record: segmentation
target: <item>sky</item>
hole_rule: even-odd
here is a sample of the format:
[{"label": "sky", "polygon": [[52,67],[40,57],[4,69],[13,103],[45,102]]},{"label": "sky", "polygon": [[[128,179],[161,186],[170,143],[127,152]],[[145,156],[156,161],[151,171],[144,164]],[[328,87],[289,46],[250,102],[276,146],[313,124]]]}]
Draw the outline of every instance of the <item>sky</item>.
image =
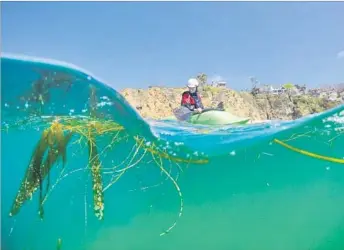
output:
[{"label": "sky", "polygon": [[238,89],[252,88],[249,77],[254,76],[262,83],[277,85],[286,83],[303,84],[314,87],[324,84],[332,84],[344,82],[344,2],[1,2],[1,51],[3,52],[50,58],[72,63],[91,72],[119,90],[126,88],[145,88],[151,85],[184,86],[189,78],[203,72],[207,74],[210,80],[226,80],[229,88]]}]

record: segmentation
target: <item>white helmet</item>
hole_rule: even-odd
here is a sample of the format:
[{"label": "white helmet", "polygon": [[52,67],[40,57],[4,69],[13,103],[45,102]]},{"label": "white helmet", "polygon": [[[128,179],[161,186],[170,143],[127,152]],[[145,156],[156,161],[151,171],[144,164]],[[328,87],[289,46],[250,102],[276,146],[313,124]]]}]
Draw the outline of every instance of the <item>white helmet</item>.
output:
[{"label": "white helmet", "polygon": [[193,78],[192,78],[188,80],[187,87],[192,88],[198,87],[199,83],[197,79]]}]

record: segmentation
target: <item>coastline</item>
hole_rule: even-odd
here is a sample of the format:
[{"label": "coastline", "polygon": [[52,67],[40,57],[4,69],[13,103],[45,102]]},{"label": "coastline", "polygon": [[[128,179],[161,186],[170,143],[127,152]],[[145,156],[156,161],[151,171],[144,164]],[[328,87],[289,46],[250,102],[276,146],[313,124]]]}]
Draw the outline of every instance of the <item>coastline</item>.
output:
[{"label": "coastline", "polygon": [[[311,114],[322,112],[343,103],[344,97],[344,91],[338,94],[338,100],[332,100],[330,94],[321,96],[313,96],[309,94],[302,94],[294,95],[286,93],[280,94],[260,93],[255,95],[247,91],[242,91],[238,92],[228,88],[207,86],[205,89],[200,91],[203,103],[205,107],[215,107],[219,102],[223,102],[225,110],[236,116],[243,117],[251,117],[251,123],[257,123],[272,120],[293,120]],[[151,88],[139,89],[128,88],[121,91],[121,93],[129,103],[139,112],[142,117],[160,120],[173,115],[173,110],[179,106],[181,95],[186,88],[149,87]]]}]

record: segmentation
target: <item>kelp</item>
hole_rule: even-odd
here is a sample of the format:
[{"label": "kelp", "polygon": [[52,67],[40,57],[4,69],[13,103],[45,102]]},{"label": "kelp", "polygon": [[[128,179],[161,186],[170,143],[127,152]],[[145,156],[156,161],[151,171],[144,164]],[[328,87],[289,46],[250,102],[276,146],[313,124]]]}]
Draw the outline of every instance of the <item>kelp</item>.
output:
[{"label": "kelp", "polygon": [[89,166],[91,169],[92,179],[93,199],[95,216],[99,219],[101,220],[103,217],[104,204],[103,185],[101,171],[101,164],[98,152],[98,149],[95,142],[94,138],[91,137],[88,141],[89,153]]},{"label": "kelp", "polygon": [[[166,180],[170,180],[175,188],[180,199],[180,209],[178,218],[182,216],[183,208],[183,198],[181,190],[176,180],[171,173],[171,169],[164,168],[164,160],[176,164],[179,171],[183,169],[177,164],[208,164],[208,159],[204,156],[191,157],[192,153],[187,151],[187,147],[178,149],[185,154],[190,155],[187,157],[178,157],[175,152],[172,154],[162,147],[166,142],[157,140],[156,142],[148,142],[141,136],[132,136],[126,133],[125,129],[115,122],[96,118],[60,116],[61,117],[45,117],[45,121],[52,122],[50,127],[45,129],[34,151],[25,175],[9,215],[13,216],[17,214],[25,201],[32,197],[33,193],[39,188],[40,192],[39,199],[39,212],[42,219],[43,217],[43,205],[53,188],[63,179],[73,172],[84,170],[90,171],[92,179],[93,203],[93,208],[95,216],[101,221],[104,217],[104,192],[112,186],[127,172],[132,169],[141,162],[144,157],[150,156],[162,174],[166,176]],[[69,173],[60,176],[49,192],[50,182],[50,172],[60,159],[64,169],[67,162],[67,146],[75,143],[88,148],[88,163],[86,168],[73,170]],[[131,137],[135,143],[132,150],[120,165],[109,168],[102,167],[101,156],[112,151],[115,145],[124,140],[130,140]],[[105,136],[112,141],[100,150],[96,139],[101,136]],[[104,186],[103,179],[103,174],[111,174],[112,178],[108,184]],[[165,235],[175,227],[176,223],[171,226],[160,235]],[[47,180],[46,192],[43,196],[43,182]],[[74,142],[71,141],[72,137]]]},{"label": "kelp", "polygon": [[[164,160],[170,163],[175,163],[179,172],[183,169],[177,164],[204,164],[208,163],[207,157],[195,154],[184,147],[175,146],[173,153],[171,148],[167,151],[168,142],[159,139],[149,142],[143,137],[139,135],[132,135],[127,133],[124,127],[111,120],[105,119],[105,116],[98,111],[98,104],[97,92],[95,88],[90,86],[89,109],[89,116],[49,116],[41,117],[37,122],[37,116],[32,119],[39,125],[43,122],[52,124],[47,128],[45,128],[34,150],[23,180],[18,191],[10,212],[10,217],[18,214],[21,208],[28,199],[32,197],[36,190],[39,189],[39,215],[43,220],[44,214],[43,205],[50,195],[55,186],[72,173],[83,170],[89,171],[92,179],[93,208],[96,218],[100,220],[104,219],[104,192],[118,181],[122,176],[141,162],[146,157],[150,157],[150,161],[155,163],[161,173],[166,176],[166,180],[170,180],[177,191],[180,200],[180,209],[178,218],[182,216],[183,208],[183,197],[176,178],[172,176],[172,164],[169,169],[164,167]],[[67,162],[67,146],[71,144],[78,144],[83,148],[88,147],[88,164],[84,168],[71,170],[68,174],[64,174]],[[102,157],[113,150],[117,144],[124,140],[131,141],[135,143],[132,149],[125,158],[121,164],[107,168],[103,168]],[[55,86],[49,85],[44,87],[39,85],[37,81],[35,86],[34,97],[32,99],[42,105],[49,99],[48,89]],[[59,177],[54,184],[50,187],[51,180],[50,179],[51,172],[60,162],[63,167]],[[100,149],[96,138],[111,138],[111,142],[107,145]],[[106,186],[103,182],[103,174],[111,174],[111,179]],[[160,235],[164,235],[171,231],[176,225],[176,220],[170,227]],[[186,156],[180,157],[176,155],[178,150]],[[43,184],[46,180],[46,192],[43,194]],[[21,122],[16,121],[16,126],[22,126]],[[75,147],[71,147],[73,150],[72,154],[76,154]],[[30,124],[30,121],[25,121],[26,124]],[[41,100],[37,99],[41,94]]]},{"label": "kelp", "polygon": [[[91,168],[92,180],[93,199],[95,216],[100,220],[103,219],[104,214],[103,212],[104,208],[104,204],[103,185],[101,171],[101,163],[100,158],[98,152],[98,148],[96,144],[94,133],[89,133],[89,137],[87,138],[89,151],[89,167]],[[97,109],[97,104],[98,100],[97,95],[96,88],[90,85],[90,96],[89,100],[90,118],[94,118],[98,116]],[[92,123],[91,125],[90,130],[96,128]]]},{"label": "kelp", "polygon": [[43,195],[43,182],[46,177],[47,179],[47,189],[49,188],[50,182],[50,171],[60,158],[64,166],[66,162],[66,148],[68,143],[72,137],[73,133],[71,132],[64,134],[59,124],[54,122],[50,128],[46,129],[36,146],[33,153],[28,167],[26,173],[11,209],[10,216],[16,215],[25,201],[31,198],[34,192],[39,188],[40,192],[39,203],[39,214],[41,218],[43,218],[44,212],[42,204],[44,198]]},{"label": "kelp", "polygon": [[290,150],[306,156],[313,158],[335,163],[344,164],[344,159],[337,158],[328,156],[326,156],[311,152],[301,149],[294,147],[280,140],[276,139],[274,139],[274,142]]}]

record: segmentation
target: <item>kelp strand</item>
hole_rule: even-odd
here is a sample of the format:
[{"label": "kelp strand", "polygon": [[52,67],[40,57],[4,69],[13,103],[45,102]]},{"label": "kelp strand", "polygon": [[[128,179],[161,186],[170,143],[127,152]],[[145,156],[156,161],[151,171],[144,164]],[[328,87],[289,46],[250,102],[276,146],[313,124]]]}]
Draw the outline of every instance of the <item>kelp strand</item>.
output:
[{"label": "kelp strand", "polygon": [[88,140],[89,150],[89,167],[91,168],[92,180],[93,197],[94,207],[95,216],[100,220],[103,219],[104,213],[104,204],[103,185],[101,173],[101,163],[100,161],[97,147],[93,138],[92,137]]},{"label": "kelp strand", "polygon": [[298,153],[314,158],[331,162],[337,163],[344,164],[344,159],[343,159],[332,157],[325,156],[314,153],[300,149],[299,149],[281,141],[277,139],[274,139],[274,142],[286,148]]}]

